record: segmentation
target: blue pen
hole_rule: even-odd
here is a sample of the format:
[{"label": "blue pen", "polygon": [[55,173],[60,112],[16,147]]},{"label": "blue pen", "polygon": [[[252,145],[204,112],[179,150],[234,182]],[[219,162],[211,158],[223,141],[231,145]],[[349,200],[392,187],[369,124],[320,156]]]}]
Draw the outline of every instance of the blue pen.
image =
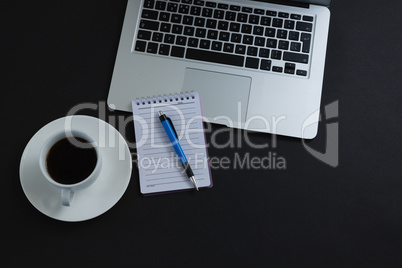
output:
[{"label": "blue pen", "polygon": [[199,190],[196,182],[195,179],[193,172],[183,151],[178,140],[177,134],[173,127],[173,124],[169,118],[161,111],[159,111],[159,118],[167,135],[175,150],[176,154],[177,154],[182,165],[185,170],[187,175],[194,185],[197,191]]}]

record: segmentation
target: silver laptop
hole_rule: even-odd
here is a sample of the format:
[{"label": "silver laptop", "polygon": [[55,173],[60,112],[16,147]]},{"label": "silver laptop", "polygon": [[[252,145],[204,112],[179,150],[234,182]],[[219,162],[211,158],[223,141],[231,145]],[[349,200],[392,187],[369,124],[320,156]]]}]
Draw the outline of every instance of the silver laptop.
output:
[{"label": "silver laptop", "polygon": [[129,0],[124,22],[108,99],[108,105],[118,110],[131,111],[131,99],[189,91],[198,91],[201,98],[203,114],[206,121],[249,130],[309,139],[314,138],[317,133],[330,13],[328,7],[332,0],[282,0],[266,1],[236,0],[214,1],[188,0]]}]

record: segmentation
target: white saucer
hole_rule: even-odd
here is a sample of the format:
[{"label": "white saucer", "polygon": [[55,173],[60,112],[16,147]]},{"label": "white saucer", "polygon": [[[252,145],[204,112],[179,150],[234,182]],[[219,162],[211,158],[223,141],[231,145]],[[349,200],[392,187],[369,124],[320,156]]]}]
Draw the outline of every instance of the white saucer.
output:
[{"label": "white saucer", "polygon": [[[127,188],[131,177],[132,163],[131,155],[127,144],[122,136],[114,127],[107,123],[94,117],[78,115],[61,118],[51,122],[40,129],[31,139],[27,145],[23,153],[20,164],[20,179],[23,190],[28,199],[34,207],[44,214],[50,217],[58,220],[71,222],[88,220],[98,216],[104,213],[116,204],[122,196]],[[73,129],[78,129],[92,137],[98,143],[102,157],[102,166],[100,177],[91,185],[87,188],[82,190],[76,191],[72,205],[68,207],[62,205],[60,199],[60,190],[50,184],[42,174],[39,165],[39,155],[42,145],[51,134],[60,129],[65,129],[65,124],[71,124]]]}]

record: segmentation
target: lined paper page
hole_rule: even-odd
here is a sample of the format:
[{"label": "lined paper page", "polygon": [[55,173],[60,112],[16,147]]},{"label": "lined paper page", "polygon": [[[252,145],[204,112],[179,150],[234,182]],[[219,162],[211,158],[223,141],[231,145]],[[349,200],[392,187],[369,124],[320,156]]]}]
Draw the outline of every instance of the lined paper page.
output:
[{"label": "lined paper page", "polygon": [[140,185],[141,193],[147,194],[188,189],[193,189],[194,186],[187,176],[167,136],[160,121],[158,112],[161,111],[171,119],[178,135],[180,144],[194,173],[197,184],[199,188],[212,186],[204,133],[200,102],[198,93],[194,92],[182,94],[143,99],[136,99],[132,101],[134,120],[134,124],[137,148],[137,156],[140,180]]}]

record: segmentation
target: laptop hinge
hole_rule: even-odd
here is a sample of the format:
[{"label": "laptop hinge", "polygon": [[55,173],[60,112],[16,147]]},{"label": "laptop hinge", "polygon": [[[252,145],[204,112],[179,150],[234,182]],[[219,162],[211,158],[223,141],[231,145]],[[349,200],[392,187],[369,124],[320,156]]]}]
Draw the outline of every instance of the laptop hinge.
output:
[{"label": "laptop hinge", "polygon": [[296,7],[307,8],[307,10],[310,6],[310,5],[306,3],[298,2],[287,0],[252,0],[254,1],[270,3],[284,5],[292,6]]}]

